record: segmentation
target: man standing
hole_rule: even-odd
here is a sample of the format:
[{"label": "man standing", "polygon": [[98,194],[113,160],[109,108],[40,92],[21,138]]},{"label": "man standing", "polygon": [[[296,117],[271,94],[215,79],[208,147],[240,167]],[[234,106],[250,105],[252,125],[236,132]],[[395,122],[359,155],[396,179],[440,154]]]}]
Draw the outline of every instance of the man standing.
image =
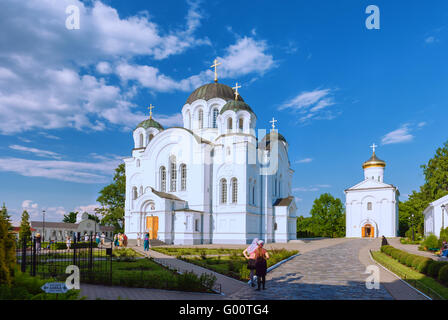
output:
[{"label": "man standing", "polygon": [[139,231],[137,234],[137,247],[140,247],[141,245],[141,234]]}]

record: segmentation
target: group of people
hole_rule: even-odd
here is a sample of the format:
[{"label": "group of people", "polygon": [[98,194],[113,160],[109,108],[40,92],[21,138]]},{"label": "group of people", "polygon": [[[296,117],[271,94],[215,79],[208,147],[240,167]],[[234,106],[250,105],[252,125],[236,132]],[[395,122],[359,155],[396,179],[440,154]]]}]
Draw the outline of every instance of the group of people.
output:
[{"label": "group of people", "polygon": [[[149,251],[150,247],[150,238],[149,233],[145,233],[143,241],[144,251]],[[137,234],[137,246],[140,247],[141,245],[141,237],[142,235],[139,231]]]},{"label": "group of people", "polygon": [[[105,236],[104,232],[100,235],[98,232],[94,237],[95,241],[98,247],[99,245],[103,246],[105,243],[106,236]],[[71,246],[72,240],[70,236],[67,236],[66,239],[66,246],[67,250],[70,250]],[[90,239],[90,237],[86,232],[84,236],[84,241],[88,242]]]},{"label": "group of people", "polygon": [[114,236],[114,246],[117,247],[127,247],[128,242],[128,238],[126,234],[122,233],[119,233]]},{"label": "group of people", "polygon": [[247,267],[250,272],[250,282],[249,282],[252,287],[255,287],[255,275],[257,279],[257,291],[260,291],[261,284],[264,291],[265,287],[267,268],[267,259],[269,259],[269,255],[267,251],[263,248],[264,244],[264,241],[257,238],[255,238],[252,242],[250,246],[243,251],[243,254],[248,261]]},{"label": "group of people", "polygon": [[444,240],[442,244],[442,247],[441,247],[439,256],[442,257],[448,257],[448,245],[447,241]]}]

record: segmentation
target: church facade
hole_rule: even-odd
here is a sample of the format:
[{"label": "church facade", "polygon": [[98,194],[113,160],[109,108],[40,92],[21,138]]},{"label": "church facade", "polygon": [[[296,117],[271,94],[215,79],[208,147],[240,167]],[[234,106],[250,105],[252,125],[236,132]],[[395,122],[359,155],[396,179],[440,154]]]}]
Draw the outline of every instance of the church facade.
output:
[{"label": "church facade", "polygon": [[296,207],[291,188],[293,174],[288,157],[288,144],[285,138],[274,129],[258,138],[256,130],[257,115],[238,93],[238,85],[235,89],[220,83],[216,82],[199,87],[191,94],[182,108],[183,127],[165,128],[152,118],[152,114],[133,131],[134,146],[131,157],[124,159],[126,172],[125,232],[130,239],[135,239],[138,233],[149,232],[151,238],[160,240],[168,244],[247,244],[257,237],[268,242],[286,242],[296,238]]},{"label": "church facade", "polygon": [[386,163],[375,156],[375,146],[374,144],[372,157],[363,164],[364,174],[364,181],[350,188],[345,190],[346,198],[346,237],[353,238],[371,238],[384,236],[387,237],[396,237],[398,233],[398,204],[399,190],[394,186],[384,182],[384,172]]}]

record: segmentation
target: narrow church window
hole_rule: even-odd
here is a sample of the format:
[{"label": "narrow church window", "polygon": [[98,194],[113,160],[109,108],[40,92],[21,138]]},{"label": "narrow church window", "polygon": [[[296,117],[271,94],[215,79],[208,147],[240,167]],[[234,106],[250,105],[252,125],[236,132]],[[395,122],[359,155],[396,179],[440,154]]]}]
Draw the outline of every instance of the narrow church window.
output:
[{"label": "narrow church window", "polygon": [[244,120],[245,119],[241,118],[239,120],[239,130],[242,131],[243,131],[244,124]]},{"label": "narrow church window", "polygon": [[229,117],[228,122],[227,128],[229,132],[232,130],[232,126],[233,126],[232,122],[232,118],[230,118]]},{"label": "narrow church window", "polygon": [[232,178],[232,183],[231,181],[232,187],[232,203],[237,203],[238,193],[238,182],[236,178]]},{"label": "narrow church window", "polygon": [[372,209],[372,202],[368,202],[367,205],[367,210],[371,211]]},{"label": "narrow church window", "polygon": [[172,192],[176,192],[177,178],[176,162],[176,158],[177,157],[173,156],[171,157],[170,158],[170,191]]},{"label": "narrow church window", "polygon": [[187,172],[186,166],[187,165],[183,164],[181,166],[181,191],[185,191],[186,189]]},{"label": "narrow church window", "polygon": [[212,126],[213,128],[217,128],[217,123],[218,111],[219,113],[218,109],[214,108],[216,109],[213,109],[213,113]]},{"label": "narrow church window", "polygon": [[154,135],[152,134],[150,134],[148,139],[148,143],[153,139]]},{"label": "narrow church window", "polygon": [[221,179],[221,184],[220,182],[221,188],[221,199],[220,199],[222,204],[228,203],[227,202],[227,183],[226,179]]},{"label": "narrow church window", "polygon": [[136,161],[136,167],[140,167],[140,161],[138,158]]},{"label": "narrow church window", "polygon": [[143,188],[141,185],[140,188],[139,194],[142,195],[143,193]]},{"label": "narrow church window", "polygon": [[137,191],[137,187],[133,187],[133,198],[134,200],[137,199],[138,195]]},{"label": "narrow church window", "polygon": [[199,220],[197,219],[195,219],[195,232],[199,232],[200,231],[199,228]]},{"label": "narrow church window", "polygon": [[143,134],[140,134],[139,139],[139,146],[140,148],[143,147]]},{"label": "narrow church window", "polygon": [[186,118],[186,124],[188,129],[191,129],[191,120],[190,111],[187,111]]},{"label": "narrow church window", "polygon": [[253,185],[252,188],[252,204],[255,205],[255,185]]},{"label": "narrow church window", "polygon": [[166,170],[164,166],[163,166],[161,167],[160,168],[160,191],[165,192],[166,192]]},{"label": "narrow church window", "polygon": [[203,129],[203,110],[201,109],[200,108],[198,117],[199,123],[199,129]]}]

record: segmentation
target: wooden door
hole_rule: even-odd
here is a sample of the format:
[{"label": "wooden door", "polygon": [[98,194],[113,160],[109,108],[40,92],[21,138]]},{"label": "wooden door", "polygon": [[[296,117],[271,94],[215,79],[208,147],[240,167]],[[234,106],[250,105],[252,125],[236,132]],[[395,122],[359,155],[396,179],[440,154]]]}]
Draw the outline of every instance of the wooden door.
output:
[{"label": "wooden door", "polygon": [[148,216],[150,217],[146,217],[146,229],[149,234],[149,238],[152,239],[157,239],[158,227],[158,217],[156,216]]}]

